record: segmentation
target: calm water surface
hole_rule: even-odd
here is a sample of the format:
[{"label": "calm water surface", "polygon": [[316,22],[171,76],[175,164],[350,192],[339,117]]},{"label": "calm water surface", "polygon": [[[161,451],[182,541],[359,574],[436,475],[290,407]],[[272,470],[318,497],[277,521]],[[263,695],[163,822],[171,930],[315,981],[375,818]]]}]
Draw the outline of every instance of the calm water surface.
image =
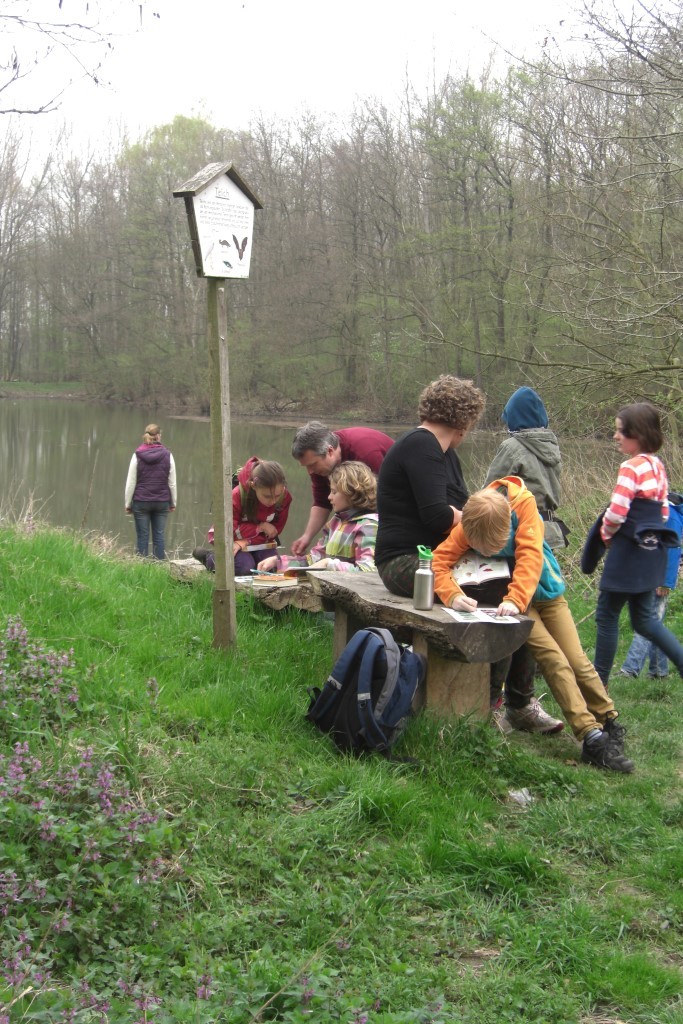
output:
[{"label": "calm water surface", "polygon": [[[148,410],[46,399],[0,399],[0,515],[22,512],[32,501],[35,514],[52,525],[113,535],[122,547],[135,545],[133,519],[124,512],[124,487],[130,459],[147,423],[155,420],[163,429],[163,441],[173,453],[178,473],[178,510],[170,515],[165,544],[170,555],[189,555],[193,547],[204,542],[212,517],[210,446],[210,421],[163,417]],[[282,539],[286,548],[303,531],[310,507],[310,486],[307,474],[289,455],[296,425],[234,420],[231,425],[233,468],[241,466],[252,454],[279,461],[284,466],[293,498],[289,520]],[[470,490],[480,486],[491,458],[504,435],[480,431],[466,441],[459,451]],[[378,428],[396,438],[410,425]]]}]

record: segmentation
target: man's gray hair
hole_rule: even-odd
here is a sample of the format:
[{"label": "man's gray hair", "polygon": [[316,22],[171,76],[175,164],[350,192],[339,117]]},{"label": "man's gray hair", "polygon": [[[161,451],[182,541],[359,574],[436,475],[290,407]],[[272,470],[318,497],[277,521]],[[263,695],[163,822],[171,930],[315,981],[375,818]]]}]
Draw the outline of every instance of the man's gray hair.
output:
[{"label": "man's gray hair", "polygon": [[339,448],[339,437],[325,425],[318,421],[310,421],[299,429],[296,433],[293,442],[291,452],[295,459],[301,459],[306,451],[310,451],[319,456],[325,455],[329,447],[335,449]]}]

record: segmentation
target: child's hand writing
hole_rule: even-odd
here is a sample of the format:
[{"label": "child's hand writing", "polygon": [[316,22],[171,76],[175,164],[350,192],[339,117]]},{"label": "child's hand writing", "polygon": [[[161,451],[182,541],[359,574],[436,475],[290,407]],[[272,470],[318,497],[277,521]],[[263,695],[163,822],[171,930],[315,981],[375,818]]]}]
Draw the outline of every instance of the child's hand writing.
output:
[{"label": "child's hand writing", "polygon": [[455,596],[451,601],[450,606],[453,610],[468,612],[474,611],[477,607],[477,603],[476,599],[469,597],[464,594]]},{"label": "child's hand writing", "polygon": [[277,568],[277,564],[278,560],[277,556],[271,556],[259,562],[258,567],[260,570],[268,572],[273,570]]}]

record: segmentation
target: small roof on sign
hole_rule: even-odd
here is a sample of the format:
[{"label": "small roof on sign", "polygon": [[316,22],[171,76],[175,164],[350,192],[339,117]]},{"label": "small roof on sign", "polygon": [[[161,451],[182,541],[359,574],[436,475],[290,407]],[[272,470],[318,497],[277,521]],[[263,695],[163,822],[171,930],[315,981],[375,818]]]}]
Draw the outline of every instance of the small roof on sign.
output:
[{"label": "small roof on sign", "polygon": [[231,163],[212,163],[205,167],[190,179],[173,191],[173,197],[192,197],[203,191],[215,180],[225,174],[246,196],[252,203],[256,209],[263,209],[262,203],[255,194],[244,181]]}]

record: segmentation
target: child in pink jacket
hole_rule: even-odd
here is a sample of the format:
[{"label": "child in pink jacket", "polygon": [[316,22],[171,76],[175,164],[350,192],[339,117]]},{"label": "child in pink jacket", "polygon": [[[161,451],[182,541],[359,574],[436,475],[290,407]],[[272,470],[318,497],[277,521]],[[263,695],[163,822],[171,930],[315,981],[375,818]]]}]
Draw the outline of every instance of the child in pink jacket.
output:
[{"label": "child in pink jacket", "polygon": [[[258,568],[262,561],[270,556],[287,521],[292,498],[286,487],[285,473],[281,465],[274,461],[264,461],[253,455],[237,473],[238,485],[232,490],[233,522],[233,552],[235,560],[234,571],[236,576],[249,575],[252,569]],[[210,571],[215,571],[215,557],[212,549],[198,548],[193,553],[194,557],[203,562]],[[209,544],[214,545],[214,529],[212,525],[208,534]]]}]

